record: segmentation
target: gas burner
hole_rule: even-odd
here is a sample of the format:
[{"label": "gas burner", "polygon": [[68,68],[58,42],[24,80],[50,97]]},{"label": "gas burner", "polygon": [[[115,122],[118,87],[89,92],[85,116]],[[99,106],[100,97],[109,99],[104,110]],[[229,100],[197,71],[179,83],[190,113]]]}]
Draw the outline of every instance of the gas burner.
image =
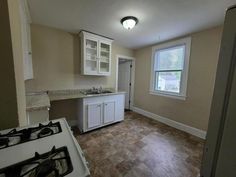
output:
[{"label": "gas burner", "polygon": [[3,169],[0,169],[0,177],[62,177],[72,172],[73,168],[67,147],[63,147],[56,149],[54,145],[51,151],[40,155],[36,152],[34,157]]},{"label": "gas burner", "polygon": [[0,134],[0,149],[6,148],[7,147],[12,146],[23,143],[42,138],[56,134],[62,132],[60,122],[56,122],[56,123],[49,122],[49,123],[45,125],[43,124],[38,124],[40,125],[36,127],[32,127],[19,130],[13,129],[9,132],[5,134]]},{"label": "gas burner", "polygon": [[51,135],[54,133],[52,129],[47,127],[48,128],[43,128],[38,134],[38,138],[40,138]]}]

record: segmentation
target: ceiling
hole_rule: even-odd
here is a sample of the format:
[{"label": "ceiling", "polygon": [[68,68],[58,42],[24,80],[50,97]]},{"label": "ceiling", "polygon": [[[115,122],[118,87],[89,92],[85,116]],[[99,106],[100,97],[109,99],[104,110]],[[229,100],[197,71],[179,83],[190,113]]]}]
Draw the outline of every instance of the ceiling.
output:
[{"label": "ceiling", "polygon": [[[236,0],[28,0],[31,15],[33,23],[58,28],[70,32],[77,33],[82,29],[113,38],[117,43],[126,47],[136,49],[150,44],[157,43],[194,32],[223,24],[224,17],[227,7],[236,4]],[[130,15],[138,18],[140,23],[131,31],[124,29],[120,23],[120,19]]]}]

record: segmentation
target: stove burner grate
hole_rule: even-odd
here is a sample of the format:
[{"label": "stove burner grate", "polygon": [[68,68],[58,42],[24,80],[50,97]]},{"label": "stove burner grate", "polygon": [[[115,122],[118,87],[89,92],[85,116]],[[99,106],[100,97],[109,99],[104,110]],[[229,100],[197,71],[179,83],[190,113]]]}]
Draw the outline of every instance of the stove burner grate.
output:
[{"label": "stove burner grate", "polygon": [[38,125],[40,126],[27,128],[20,130],[12,129],[11,131],[5,134],[0,134],[0,149],[6,148],[10,146],[12,146],[23,143],[35,140],[41,138],[42,138],[62,132],[62,129],[59,121],[54,123],[50,122],[49,123],[45,125],[41,124]]},{"label": "stove burner grate", "polygon": [[58,177],[59,175],[59,173],[57,169],[56,170],[56,165],[55,161],[54,161],[50,159],[49,159],[47,160],[46,160],[40,164],[39,165],[36,169],[35,175],[38,177],[43,177],[48,176],[48,175],[53,173],[54,171],[55,175],[54,176]]},{"label": "stove burner grate", "polygon": [[56,149],[54,145],[51,151],[40,155],[36,152],[34,157],[3,169],[0,169],[0,177],[62,177],[72,172],[73,168],[67,147],[63,147]]},{"label": "stove burner grate", "polygon": [[9,140],[10,139],[3,137],[2,139],[0,136],[0,149],[8,146]]}]

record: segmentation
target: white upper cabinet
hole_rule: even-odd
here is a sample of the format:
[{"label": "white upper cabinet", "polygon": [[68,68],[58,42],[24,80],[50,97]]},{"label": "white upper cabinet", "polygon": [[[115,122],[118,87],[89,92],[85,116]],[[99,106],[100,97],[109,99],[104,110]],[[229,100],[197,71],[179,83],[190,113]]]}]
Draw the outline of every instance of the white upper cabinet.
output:
[{"label": "white upper cabinet", "polygon": [[112,42],[113,40],[97,35],[87,32],[83,31],[82,30],[80,34],[81,42],[81,74],[86,75],[108,76],[109,76],[111,72],[111,54]]},{"label": "white upper cabinet", "polygon": [[21,24],[22,40],[22,44],[24,67],[24,80],[33,79],[33,72],[32,59],[31,40],[30,26],[31,20],[29,11],[27,3],[25,0],[20,0],[20,10]]}]

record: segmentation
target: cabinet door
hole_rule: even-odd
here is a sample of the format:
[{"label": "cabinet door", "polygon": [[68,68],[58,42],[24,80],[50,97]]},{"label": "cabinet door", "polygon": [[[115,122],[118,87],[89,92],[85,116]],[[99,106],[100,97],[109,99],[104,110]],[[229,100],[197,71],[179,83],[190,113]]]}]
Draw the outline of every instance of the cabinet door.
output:
[{"label": "cabinet door", "polygon": [[104,124],[110,123],[115,121],[115,101],[111,101],[107,102],[104,102]]},{"label": "cabinet door", "polygon": [[28,8],[24,1],[20,1],[20,13],[21,21],[22,45],[23,54],[24,66],[24,80],[33,79],[33,72],[32,59],[31,42],[30,24],[30,18],[27,14]]},{"label": "cabinet door", "polygon": [[100,48],[99,55],[99,74],[105,75],[109,75],[110,74],[111,58],[111,44],[108,42],[100,40],[99,45],[99,50]]},{"label": "cabinet door", "polygon": [[87,107],[88,110],[87,113],[88,129],[94,128],[99,126],[101,125],[102,111],[102,103],[97,103],[95,104],[88,104]]},{"label": "cabinet door", "polygon": [[83,74],[88,74],[97,75],[98,71],[98,40],[93,38],[86,37],[84,43],[84,65],[85,73]]}]

